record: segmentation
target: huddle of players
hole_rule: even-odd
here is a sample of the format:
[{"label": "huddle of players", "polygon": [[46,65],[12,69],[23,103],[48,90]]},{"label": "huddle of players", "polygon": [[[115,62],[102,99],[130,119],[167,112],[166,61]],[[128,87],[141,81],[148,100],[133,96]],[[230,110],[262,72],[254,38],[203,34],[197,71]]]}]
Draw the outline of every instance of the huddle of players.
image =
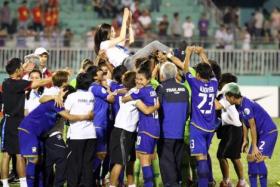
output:
[{"label": "huddle of players", "polygon": [[[208,186],[209,182],[213,182],[211,163],[208,154],[208,150],[217,125],[216,109],[222,109],[223,129],[227,123],[223,118],[223,114],[232,115],[231,111],[240,117],[251,133],[252,145],[248,155],[248,170],[251,186],[257,186],[257,176],[262,186],[266,186],[267,172],[264,161],[266,157],[271,157],[277,137],[277,128],[267,113],[256,103],[242,96],[238,87],[235,83],[226,84],[222,90],[223,100],[215,101],[218,89],[218,81],[213,75],[210,63],[201,47],[186,47],[185,63],[173,61],[177,66],[164,60],[160,65],[153,65],[152,59],[148,58],[138,59],[136,71],[127,71],[124,66],[118,66],[112,70],[113,80],[103,80],[111,66],[102,72],[103,63],[85,68],[83,73],[78,74],[76,81],[76,92],[67,85],[68,79],[68,74],[62,71],[57,72],[52,76],[53,87],[48,89],[47,93],[43,94],[44,99],[40,99],[41,104],[24,118],[23,111],[25,91],[30,89],[49,84],[52,80],[46,79],[33,82],[21,80],[23,73],[22,65],[20,59],[11,59],[5,68],[11,77],[3,82],[3,96],[5,120],[2,136],[3,157],[9,160],[12,153],[17,155],[18,174],[21,186],[26,186],[26,175],[28,186],[40,186],[50,182],[50,171],[45,171],[56,164],[56,175],[54,180],[55,186],[61,186],[67,177],[67,186],[95,186],[100,174],[98,169],[103,161],[103,170],[110,170],[110,186],[116,186],[123,181],[119,179],[125,167],[128,187],[135,186],[133,175],[133,167],[136,156],[136,152],[142,167],[144,186],[153,186],[153,170],[151,164],[157,143],[160,168],[163,182],[165,186],[179,186],[182,180],[181,169],[181,164],[183,156],[185,125],[190,115],[190,122],[186,128],[190,135],[189,140],[191,155],[196,157],[197,165],[197,186]],[[234,132],[223,130],[222,141],[229,142],[231,146],[220,144],[218,156],[221,166],[224,179],[220,186],[230,186],[226,157],[231,158],[235,164],[240,158],[240,152],[246,144],[246,127],[243,132],[238,127],[240,141],[234,144],[229,139],[225,139]],[[68,149],[62,141],[61,123],[58,116],[70,121],[67,136]],[[199,54],[202,62],[195,67],[195,71],[189,67],[190,58],[192,54]],[[237,164],[236,172],[239,178],[238,186],[246,186],[241,166]],[[220,85],[230,82],[235,78],[232,74],[222,75]],[[159,69],[161,84],[152,86]],[[8,185],[4,173],[2,168],[2,181],[4,186]],[[57,154],[61,155],[62,164],[52,157]],[[43,163],[49,166],[42,171],[42,167],[37,167]],[[181,72],[177,73],[177,67],[181,68]],[[47,150],[46,145],[54,147]],[[192,91],[187,91],[188,85]],[[106,165],[106,159],[111,161]],[[234,112],[233,105],[237,105]],[[170,61],[174,58],[169,56]],[[41,181],[42,175],[45,180]]]}]

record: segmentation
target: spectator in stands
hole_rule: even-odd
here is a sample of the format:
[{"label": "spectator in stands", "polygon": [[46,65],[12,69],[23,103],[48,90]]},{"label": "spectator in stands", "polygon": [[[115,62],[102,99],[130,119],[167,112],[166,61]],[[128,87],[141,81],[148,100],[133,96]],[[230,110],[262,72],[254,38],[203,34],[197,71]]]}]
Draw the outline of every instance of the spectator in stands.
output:
[{"label": "spectator in stands", "polygon": [[250,50],[251,46],[250,45],[251,40],[251,36],[247,28],[244,28],[242,34],[241,33],[242,45],[242,49],[246,51]]},{"label": "spectator in stands", "polygon": [[184,34],[183,36],[188,40],[186,41],[190,42],[193,36],[195,27],[194,23],[192,21],[190,16],[187,16],[184,23],[182,24],[183,34]]},{"label": "spectator in stands", "polygon": [[0,29],[0,47],[5,47],[5,43],[7,35],[7,33],[5,29],[1,28]]},{"label": "spectator in stands", "polygon": [[35,46],[35,38],[37,35],[37,33],[32,26],[28,26],[28,29],[26,31],[26,37],[25,35],[26,39],[26,46],[29,48],[34,48]]},{"label": "spectator in stands", "polygon": [[155,11],[160,12],[161,0],[150,0],[150,10],[151,12]]},{"label": "spectator in stands", "polygon": [[234,48],[233,41],[234,43],[234,35],[230,27],[227,27],[225,33],[224,37],[225,47],[226,50],[233,50]]},{"label": "spectator in stands", "polygon": [[207,37],[208,37],[208,33],[209,21],[206,16],[206,14],[202,14],[202,15],[198,22],[199,35],[201,39],[202,44]]},{"label": "spectator in stands", "polygon": [[166,14],[165,13],[162,17],[162,20],[159,22],[158,27],[158,34],[161,38],[161,36],[166,37],[167,35],[169,24],[168,18]]},{"label": "spectator in stands", "polygon": [[52,8],[48,6],[44,16],[45,20],[44,21],[44,27],[45,27],[44,29],[46,33],[50,32],[52,28],[53,24]]},{"label": "spectator in stands", "polygon": [[8,1],[4,1],[3,6],[0,11],[0,15],[1,27],[2,29],[6,29],[7,32],[9,32],[11,23],[11,12],[9,7],[9,3]]},{"label": "spectator in stands", "polygon": [[140,19],[138,19],[142,26],[145,31],[146,32],[147,32],[151,31],[152,25],[152,19],[151,17],[148,9],[147,9],[143,10],[143,11],[140,17],[138,18]]},{"label": "spectator in stands", "polygon": [[134,0],[134,1],[131,6],[132,18],[137,21],[138,21],[140,16],[141,16],[141,12],[139,8],[139,0]]},{"label": "spectator in stands", "polygon": [[101,0],[92,0],[92,7],[95,12],[97,12],[97,16],[99,17],[103,17],[102,7]]},{"label": "spectator in stands", "polygon": [[91,30],[87,32],[86,36],[87,40],[86,43],[87,41],[87,47],[90,49],[94,49],[94,37],[96,29],[96,27],[91,27]]},{"label": "spectator in stands", "polygon": [[260,9],[258,9],[255,11],[254,20],[254,25],[255,33],[254,33],[256,37],[261,37],[262,35],[264,21],[264,17],[262,11],[261,13]]},{"label": "spectator in stands", "polygon": [[43,26],[42,22],[43,14],[42,7],[40,2],[41,1],[37,2],[36,6],[34,6],[32,10],[33,22],[33,27],[35,31],[41,31],[43,30]]},{"label": "spectator in stands", "polygon": [[279,8],[274,8],[271,14],[271,33],[274,38],[278,35],[278,31],[280,30],[280,13]]},{"label": "spectator in stands", "polygon": [[171,25],[171,33],[173,37],[180,37],[181,35],[181,27],[179,17],[179,13],[177,12],[176,11],[173,15],[173,19]]},{"label": "spectator in stands", "polygon": [[67,28],[63,36],[63,46],[66,47],[71,47],[71,42],[74,34],[72,32],[70,28]]},{"label": "spectator in stands", "polygon": [[24,0],[21,5],[18,9],[18,17],[19,23],[18,28],[22,27],[26,29],[27,29],[29,17],[29,10],[27,6],[27,1]]},{"label": "spectator in stands", "polygon": [[216,48],[219,49],[224,49],[225,45],[226,29],[224,25],[222,24],[221,24],[219,29],[217,30],[215,34]]},{"label": "spectator in stands", "polygon": [[21,48],[25,48],[27,47],[26,42],[27,31],[26,30],[24,27],[20,27],[18,30],[18,31],[16,35],[16,47]]},{"label": "spectator in stands", "polygon": [[52,24],[52,26],[54,29],[57,28],[57,27],[59,23],[59,8],[57,6],[53,6],[51,9]]}]

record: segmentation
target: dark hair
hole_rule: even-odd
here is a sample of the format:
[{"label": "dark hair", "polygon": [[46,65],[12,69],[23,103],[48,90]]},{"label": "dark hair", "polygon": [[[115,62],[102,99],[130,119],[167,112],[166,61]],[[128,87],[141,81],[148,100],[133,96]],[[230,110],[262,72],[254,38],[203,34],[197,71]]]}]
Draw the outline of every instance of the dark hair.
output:
[{"label": "dark hair", "polygon": [[82,73],[78,74],[76,79],[77,83],[76,85],[76,89],[80,89],[86,91],[88,90],[92,82],[93,81],[91,76],[89,74],[85,73]]},{"label": "dark hair", "polygon": [[229,97],[233,97],[237,99],[241,98],[242,96],[240,93],[238,94],[233,93],[229,92],[228,91],[225,95]]},{"label": "dark hair", "polygon": [[21,68],[22,63],[21,59],[17,58],[13,58],[9,60],[5,68],[7,73],[10,75],[14,74],[15,73],[17,69]]},{"label": "dark hair", "polygon": [[41,79],[43,76],[42,77],[42,72],[38,69],[33,69],[30,73],[29,71],[29,76],[33,73],[38,73]]},{"label": "dark hair", "polygon": [[100,58],[98,62],[98,67],[100,68],[104,66],[108,67],[107,66],[106,61],[107,60]]},{"label": "dark hair", "polygon": [[142,64],[149,60],[149,58],[145,57],[139,57],[141,58],[137,58],[135,61],[135,65],[136,69],[137,69],[141,68]]},{"label": "dark hair", "polygon": [[102,70],[97,66],[94,65],[89,67],[88,68],[86,72],[91,78],[94,82],[95,81],[94,77],[97,76],[97,72]]},{"label": "dark hair", "polygon": [[152,77],[151,72],[149,68],[150,67],[146,67],[142,66],[138,71],[137,73],[140,74],[144,75],[146,79],[151,79],[151,75]]},{"label": "dark hair", "polygon": [[215,76],[218,81],[220,80],[221,76],[221,68],[219,64],[214,60],[209,60],[210,65],[214,74],[214,75],[211,76]]},{"label": "dark hair", "polygon": [[219,81],[219,89],[220,91],[225,84],[233,82],[236,83],[238,82],[238,78],[234,75],[230,73],[223,73],[221,76],[221,77]]},{"label": "dark hair", "polygon": [[52,78],[52,81],[54,86],[60,87],[64,84],[62,83],[67,83],[68,81],[68,79],[69,73],[65,71],[61,71],[61,69],[59,72],[58,70]]},{"label": "dark hair", "polygon": [[85,58],[87,59],[83,59],[81,63],[83,71],[84,70],[86,70],[89,66],[93,65],[93,61],[90,61],[92,60]]},{"label": "dark hair", "polygon": [[176,11],[173,15],[174,17],[178,17],[179,15],[178,11],[177,13]]},{"label": "dark hair", "polygon": [[111,25],[109,24],[104,23],[100,25],[97,29],[95,33],[94,40],[94,45],[95,43],[94,49],[96,54],[98,54],[98,53],[100,49],[100,45],[102,41],[104,41],[108,40],[111,32]]},{"label": "dark hair", "polygon": [[70,95],[72,93],[74,93],[76,91],[75,88],[70,85],[66,85],[65,87],[64,85],[63,91],[66,91],[65,95],[63,97],[63,101],[65,101],[69,94]]},{"label": "dark hair", "polygon": [[210,65],[206,63],[199,63],[198,65],[197,63],[196,69],[197,75],[198,73],[201,78],[209,80],[211,78],[212,74],[212,69]]},{"label": "dark hair", "polygon": [[[29,73],[29,77],[32,73],[38,73],[41,79],[42,77],[42,72],[38,69],[34,69]],[[42,87],[39,87],[37,91],[38,95],[42,95],[44,90],[44,89],[43,85]],[[26,99],[29,100],[31,91],[33,90],[29,89],[26,94]]]},{"label": "dark hair", "polygon": [[112,77],[116,82],[117,80],[117,83],[121,84],[122,80],[121,80],[123,75],[127,72],[127,68],[123,65],[121,65],[117,66],[117,67],[113,69],[112,76]]},{"label": "dark hair", "polygon": [[136,78],[136,72],[132,71],[130,71],[126,72],[123,76],[123,80],[122,82],[125,88],[129,89],[128,90],[136,86],[136,80],[135,82]]}]

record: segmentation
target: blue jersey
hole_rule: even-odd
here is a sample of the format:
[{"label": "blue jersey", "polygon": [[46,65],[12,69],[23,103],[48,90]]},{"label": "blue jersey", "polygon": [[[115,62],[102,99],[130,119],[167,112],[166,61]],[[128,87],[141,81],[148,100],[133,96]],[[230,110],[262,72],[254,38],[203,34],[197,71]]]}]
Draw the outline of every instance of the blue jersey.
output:
[{"label": "blue jersey", "polygon": [[[160,134],[160,130],[158,117],[158,113],[157,112],[153,112],[155,113],[148,115],[143,114],[145,113],[140,112],[139,119],[139,124],[138,133],[146,133],[156,138],[158,138]],[[131,96],[133,100],[135,100],[140,99],[145,105],[149,106],[153,106],[156,104],[157,96],[156,92],[155,91],[151,85],[147,85],[136,92],[132,93]]]},{"label": "blue jersey", "polygon": [[258,136],[264,134],[265,134],[277,129],[277,128],[271,117],[269,115],[259,104],[245,97],[242,97],[242,101],[240,105],[236,107],[239,113],[240,117],[244,122],[245,124],[249,129],[249,123],[248,121],[253,118],[255,119],[256,128],[257,134]]},{"label": "blue jersey", "polygon": [[203,82],[199,80],[196,79],[191,73],[187,73],[186,75],[186,79],[188,82],[192,90],[192,105],[191,124],[202,130],[210,132],[212,132],[215,130],[216,116],[214,102],[216,95],[218,87],[218,83],[215,77],[208,81],[210,82]]},{"label": "blue jersey", "polygon": [[163,82],[157,87],[157,92],[161,106],[159,111],[161,132],[161,137],[171,139],[183,139],[186,121],[188,117],[189,108],[189,95],[188,91],[183,84],[177,83],[175,79],[170,79]]},{"label": "blue jersey", "polygon": [[108,94],[105,88],[101,85],[96,83],[92,83],[91,87],[88,89],[93,93],[95,101],[94,104],[94,117],[93,122],[96,127],[100,127],[107,128],[108,121],[108,117],[109,103],[107,102],[107,98]]},{"label": "blue jersey", "polygon": [[41,104],[25,117],[21,123],[19,127],[19,128],[27,131],[30,133],[35,135],[39,137],[40,136],[49,131],[55,125],[58,118],[58,113],[64,110],[64,108],[60,108],[56,107],[54,101],[48,101],[50,102],[43,103]]},{"label": "blue jersey", "polygon": [[[115,100],[113,104],[113,114],[114,120],[119,110],[120,106],[120,96],[122,96],[125,94],[118,94],[115,96]],[[123,89],[124,87],[123,85],[118,83],[114,81],[112,81],[110,85],[110,89],[112,93],[113,92],[119,89]]]}]

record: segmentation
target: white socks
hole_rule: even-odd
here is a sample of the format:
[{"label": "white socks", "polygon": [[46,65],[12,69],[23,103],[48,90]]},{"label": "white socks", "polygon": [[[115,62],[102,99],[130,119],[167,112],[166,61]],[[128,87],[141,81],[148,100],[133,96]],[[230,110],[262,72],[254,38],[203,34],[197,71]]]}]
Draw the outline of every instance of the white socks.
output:
[{"label": "white socks", "polygon": [[136,187],[136,185],[134,184],[130,184],[132,185],[128,185],[128,187]]},{"label": "white socks", "polygon": [[1,180],[2,182],[3,187],[9,187],[8,179],[3,179]]},{"label": "white socks", "polygon": [[28,187],[26,177],[21,177],[23,178],[19,178],[20,183],[20,187]]}]

